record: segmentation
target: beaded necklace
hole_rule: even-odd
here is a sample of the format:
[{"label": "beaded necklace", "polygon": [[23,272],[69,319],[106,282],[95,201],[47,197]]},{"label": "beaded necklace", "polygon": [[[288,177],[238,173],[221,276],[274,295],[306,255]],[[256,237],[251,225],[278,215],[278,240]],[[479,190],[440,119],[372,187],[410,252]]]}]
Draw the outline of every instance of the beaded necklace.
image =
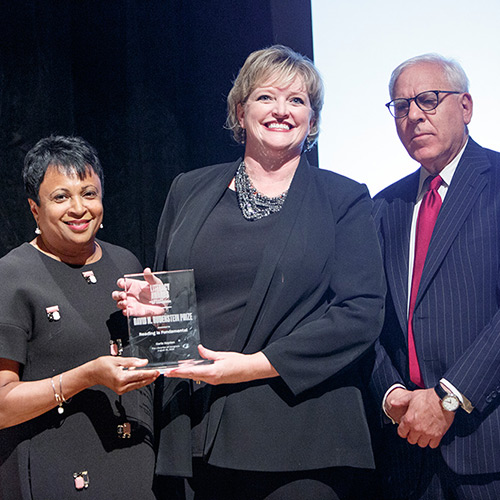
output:
[{"label": "beaded necklace", "polygon": [[261,194],[253,187],[247,174],[244,161],[242,161],[239,166],[235,175],[235,185],[237,196],[239,206],[245,219],[252,221],[260,219],[280,211],[284,203],[287,196],[288,190],[276,197],[268,197]]}]

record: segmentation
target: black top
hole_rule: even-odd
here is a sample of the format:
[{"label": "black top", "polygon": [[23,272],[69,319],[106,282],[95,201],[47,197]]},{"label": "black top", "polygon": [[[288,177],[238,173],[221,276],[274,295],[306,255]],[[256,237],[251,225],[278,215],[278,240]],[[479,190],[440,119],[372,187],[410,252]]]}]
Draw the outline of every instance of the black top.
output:
[{"label": "black top", "polygon": [[278,213],[251,222],[244,218],[238,205],[236,193],[228,188],[223,197],[210,214],[198,234],[194,243],[191,256],[195,277],[201,340],[205,347],[215,350],[229,350],[242,315],[261,259],[263,250],[269,239],[269,230],[274,224]]},{"label": "black top", "polygon": [[[303,156],[296,171],[285,202],[269,231],[245,306],[230,345],[230,350],[249,354],[262,351],[281,376],[246,383],[213,385],[209,409],[208,426],[203,452],[209,464],[233,469],[261,471],[292,471],[339,466],[373,468],[373,460],[361,394],[365,368],[369,369],[366,356],[383,326],[384,283],[379,246],[371,213],[372,204],[366,188],[340,175],[312,167]],[[232,163],[216,165],[179,175],[172,184],[158,228],[155,267],[160,270],[194,269],[192,254],[195,243],[210,215],[226,192],[241,160]],[[157,470],[161,474],[190,475],[192,461],[190,441],[191,425],[189,410],[191,384],[183,380],[163,379],[164,391]]]},{"label": "black top", "polygon": [[[0,498],[46,500],[81,498],[82,492],[75,489],[74,473],[88,472],[89,485],[84,494],[95,499],[152,498],[151,489],[154,460],[152,435],[151,387],[118,396],[105,386],[95,386],[76,395],[64,406],[65,412],[60,416],[56,408],[23,424],[0,430]],[[141,266],[137,259],[125,249],[101,242],[102,254],[100,261],[84,266],[73,266],[54,260],[26,243],[15,249],[0,260],[0,357],[21,362],[21,380],[27,381],[53,377],[57,387],[60,373],[100,356],[110,354],[110,340],[128,339],[126,320],[116,306],[110,294],[116,287],[116,280],[125,273],[140,272]],[[131,439],[118,438],[117,426],[126,422],[132,423]],[[60,318],[51,321],[46,308],[57,306]],[[89,283],[81,273],[92,270],[97,282]]]},{"label": "black top", "polygon": [[[229,350],[242,315],[261,259],[263,250],[269,239],[270,230],[279,213],[254,221],[249,221],[244,218],[238,204],[236,192],[227,189],[224,195],[208,217],[195,240],[192,251],[192,260],[195,276],[196,291],[201,342],[206,347],[213,350]],[[209,408],[210,386],[203,384],[194,387],[196,392],[192,400],[193,452],[194,456],[202,456]]]}]

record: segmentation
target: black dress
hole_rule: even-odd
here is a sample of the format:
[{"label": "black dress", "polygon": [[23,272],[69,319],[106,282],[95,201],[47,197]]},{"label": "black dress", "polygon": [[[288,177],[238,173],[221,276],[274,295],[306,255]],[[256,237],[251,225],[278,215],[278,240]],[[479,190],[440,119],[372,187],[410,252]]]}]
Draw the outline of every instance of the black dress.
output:
[{"label": "black dress", "polygon": [[[66,500],[73,498],[111,499],[136,498],[155,498],[151,492],[154,463],[151,387],[147,387],[119,396],[105,386],[94,386],[74,396],[61,415],[54,409],[23,424],[0,430],[0,499]],[[0,260],[0,357],[21,363],[21,381],[30,381],[53,377],[55,384],[59,383],[58,374],[100,356],[110,354],[110,344],[120,339],[126,344],[127,335],[126,321],[111,297],[111,292],[116,289],[116,280],[125,273],[141,272],[140,263],[129,251],[101,241],[102,255],[100,261],[84,266],[73,266],[52,259],[25,242]],[[76,490],[74,474],[87,473],[88,488]],[[131,438],[119,437],[119,426],[125,423],[131,424]],[[84,274],[91,270],[97,282],[90,284]],[[50,318],[47,310],[56,306],[58,314]]]}]

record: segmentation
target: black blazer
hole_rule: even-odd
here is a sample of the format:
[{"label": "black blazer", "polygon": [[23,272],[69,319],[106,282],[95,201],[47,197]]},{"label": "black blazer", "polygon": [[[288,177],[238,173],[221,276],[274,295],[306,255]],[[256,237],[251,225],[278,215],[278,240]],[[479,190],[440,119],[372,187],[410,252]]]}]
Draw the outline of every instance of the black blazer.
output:
[{"label": "black blazer", "polygon": [[[480,474],[500,471],[500,195],[500,154],[483,148],[469,139],[441,208],[428,250],[414,312],[414,336],[421,370],[426,387],[433,387],[443,376],[471,400],[476,409],[469,415],[462,410],[458,410],[453,424],[441,442],[440,449],[449,467],[458,474]],[[395,382],[403,383],[409,388],[415,388],[409,379],[407,333],[408,261],[411,220],[420,177],[418,170],[375,196],[375,216],[379,226],[388,286],[388,298],[385,325],[377,347],[377,362],[372,381],[372,387],[380,405],[384,393]],[[404,456],[405,441],[398,437],[395,427],[386,430],[385,449],[391,448],[391,455],[396,456],[395,446],[401,447]],[[401,459],[398,464],[402,468],[413,468],[407,459]],[[403,469],[397,480],[404,485]]]},{"label": "black blazer", "polygon": [[[371,212],[372,203],[366,188],[342,176],[310,166],[304,156],[300,163],[262,259],[231,349],[243,353],[263,352],[280,374],[278,378],[213,387],[205,455],[211,465],[245,470],[288,471],[338,466],[373,468],[373,460],[361,395],[363,357],[378,336],[383,321],[384,283],[380,253]],[[239,164],[240,160],[181,174],[174,180],[159,224],[155,268],[172,270],[190,267],[190,251],[200,228],[227,188]],[[159,474],[189,474],[190,453],[187,413],[189,382],[166,380],[158,465]]]}]

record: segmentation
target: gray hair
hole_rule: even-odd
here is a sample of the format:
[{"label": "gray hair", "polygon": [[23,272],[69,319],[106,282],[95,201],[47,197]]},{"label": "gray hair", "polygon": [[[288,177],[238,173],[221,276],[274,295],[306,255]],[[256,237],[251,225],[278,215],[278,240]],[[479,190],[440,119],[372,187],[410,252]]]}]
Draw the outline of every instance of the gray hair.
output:
[{"label": "gray hair", "polygon": [[428,53],[408,59],[395,68],[391,76],[389,84],[389,91],[391,99],[394,99],[394,88],[397,80],[403,71],[408,68],[421,63],[430,63],[440,65],[448,81],[452,88],[443,90],[454,90],[462,92],[469,92],[469,81],[465,72],[460,64],[456,60],[448,58],[436,53]]}]

